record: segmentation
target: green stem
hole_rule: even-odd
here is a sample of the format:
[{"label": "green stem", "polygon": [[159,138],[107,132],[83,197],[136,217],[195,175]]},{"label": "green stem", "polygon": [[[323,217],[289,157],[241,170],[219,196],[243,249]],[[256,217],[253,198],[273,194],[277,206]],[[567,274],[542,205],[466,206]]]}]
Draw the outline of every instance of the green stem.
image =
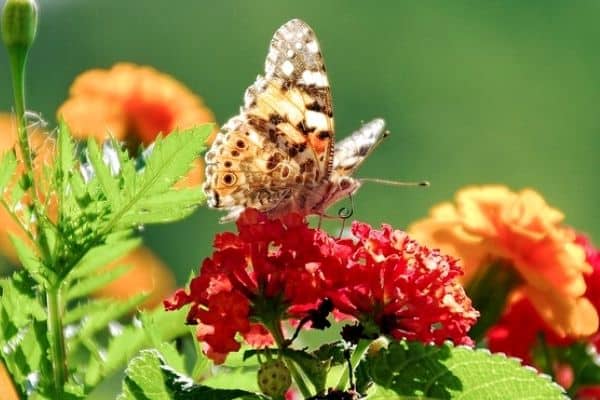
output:
[{"label": "green stem", "polygon": [[18,141],[21,152],[21,156],[25,164],[25,174],[28,178],[33,205],[33,212],[38,222],[39,242],[39,248],[45,260],[50,260],[50,252],[44,231],[44,226],[48,223],[39,200],[37,187],[33,169],[33,155],[30,146],[25,115],[26,106],[25,97],[25,71],[28,49],[24,47],[17,47],[9,51],[14,99],[14,104],[17,123]]},{"label": "green stem", "polygon": [[31,150],[29,144],[25,118],[25,67],[27,55],[27,50],[21,51],[11,51],[9,54],[12,72],[12,79],[15,111],[16,115],[19,145],[21,149],[23,159],[25,163],[27,171],[32,172],[32,163]]},{"label": "green stem", "polygon": [[[281,352],[281,356],[287,367],[294,381],[298,387],[304,398],[311,397],[311,392],[303,378],[302,375],[292,360],[288,358]],[[286,342],[279,322],[271,324],[265,324],[273,336],[277,346],[280,350],[284,348]]]},{"label": "green stem", "polygon": [[[507,299],[511,291],[519,283],[519,278],[512,267],[502,262],[496,262],[480,270],[465,289],[472,301],[474,307],[482,312],[479,319],[469,332],[469,336],[478,343],[483,340],[487,331],[501,316],[505,308]],[[488,295],[493,292],[494,296]]]},{"label": "green stem", "polygon": [[64,386],[67,379],[67,373],[65,343],[63,332],[63,321],[61,295],[60,285],[49,289],[46,294],[48,317],[47,321],[48,331],[48,336],[50,344],[50,349],[55,391],[57,395],[62,395]]},{"label": "green stem", "polygon": [[[372,343],[372,340],[365,339],[361,339],[356,346],[350,358],[350,364],[353,372],[355,370],[359,363],[362,358],[368,349],[370,344]],[[349,370],[347,365],[344,369],[336,387],[337,390],[342,390],[346,389],[350,374]]]},{"label": "green stem", "polygon": [[538,336],[538,342],[540,346],[543,356],[546,365],[541,369],[553,379],[551,380],[555,380],[555,376],[553,366],[554,362],[554,358],[551,353],[550,349],[545,339],[545,335],[541,332]]}]

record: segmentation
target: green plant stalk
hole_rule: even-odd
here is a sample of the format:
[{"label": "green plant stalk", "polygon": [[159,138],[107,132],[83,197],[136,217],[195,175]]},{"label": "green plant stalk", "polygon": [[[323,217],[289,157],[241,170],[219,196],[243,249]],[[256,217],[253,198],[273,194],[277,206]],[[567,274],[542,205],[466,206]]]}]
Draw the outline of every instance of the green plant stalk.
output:
[{"label": "green plant stalk", "polygon": [[[29,141],[25,117],[25,69],[28,47],[17,47],[9,50],[14,98],[14,103],[17,122],[18,140],[22,158],[25,164],[25,173],[29,175],[30,191],[34,207],[34,211],[38,224],[38,232],[39,236],[38,247],[43,257],[43,261],[46,267],[51,259],[43,225],[46,220],[39,201],[33,169],[32,154]],[[47,310],[48,317],[47,322],[55,390],[58,395],[62,394],[67,375],[64,334],[63,336],[62,304],[60,297],[61,282],[52,282],[52,287],[46,288]]]},{"label": "green plant stalk", "polygon": [[29,144],[25,119],[25,68],[27,53],[27,49],[18,49],[22,51],[10,51],[9,54],[12,73],[12,79],[15,111],[17,120],[17,125],[19,145],[21,149],[23,158],[28,172],[33,171],[32,164],[31,150]]},{"label": "green plant stalk", "polygon": [[66,356],[63,323],[63,311],[62,306],[60,284],[48,289],[46,293],[48,318],[48,337],[50,344],[51,360],[52,364],[54,385],[56,395],[61,395],[64,389],[64,385],[67,380],[67,375]]},{"label": "green plant stalk", "polygon": [[537,339],[537,341],[541,349],[545,365],[543,366],[542,371],[547,374],[551,377],[554,382],[555,376],[553,367],[554,365],[554,358],[543,333],[539,333]]},{"label": "green plant stalk", "polygon": [[[350,358],[350,365],[353,371],[355,370],[364,355],[372,342],[373,340],[361,339],[356,346]],[[344,369],[336,387],[337,390],[345,390],[350,376],[350,372],[347,365]]]},{"label": "green plant stalk", "polygon": [[[293,380],[297,385],[304,398],[311,397],[311,392],[303,378],[302,375],[292,360],[289,359],[282,354],[281,355],[289,371],[292,376]],[[285,341],[283,333],[281,329],[280,322],[278,321],[273,324],[265,324],[273,336],[276,343],[277,347],[281,349],[284,348]]]},{"label": "green plant stalk", "polygon": [[28,53],[27,48],[19,47],[9,52],[12,75],[12,80],[14,99],[14,104],[17,123],[18,141],[22,158],[25,164],[25,172],[29,177],[31,195],[34,208],[34,212],[38,223],[38,227],[40,238],[40,249],[46,261],[50,259],[50,253],[45,236],[43,227],[39,227],[47,222],[39,201],[36,182],[34,178],[33,165],[33,158],[31,148],[29,142],[25,116],[25,67]]}]

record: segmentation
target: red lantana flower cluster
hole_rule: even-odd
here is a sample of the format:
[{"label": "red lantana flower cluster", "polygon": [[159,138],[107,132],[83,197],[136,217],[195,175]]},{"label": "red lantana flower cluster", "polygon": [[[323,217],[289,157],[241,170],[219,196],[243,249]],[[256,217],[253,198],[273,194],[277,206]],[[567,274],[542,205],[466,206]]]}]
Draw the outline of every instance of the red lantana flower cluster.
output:
[{"label": "red lantana flower cluster", "polygon": [[310,228],[302,216],[291,214],[272,221],[254,209],[247,209],[237,221],[238,233],[225,233],[217,235],[214,242],[215,251],[211,257],[204,260],[200,274],[192,280],[188,291],[180,290],[164,303],[167,310],[173,310],[191,304],[186,322],[198,325],[197,338],[204,343],[205,353],[216,362],[222,362],[229,352],[239,350],[241,343],[235,338],[239,333],[250,346],[261,347],[276,343],[279,347],[286,344],[280,324],[286,320],[301,320],[311,314],[327,299],[331,300],[336,315],[350,317],[357,321],[367,337],[385,335],[396,340],[407,339],[438,343],[449,340],[462,344],[471,344],[467,332],[479,317],[456,278],[462,273],[456,260],[419,245],[405,234],[386,225],[380,231],[355,221],[351,230],[355,239],[336,239],[319,229]]},{"label": "red lantana flower cluster", "polygon": [[458,279],[462,272],[456,260],[419,244],[402,231],[393,229],[388,225],[383,225],[381,230],[375,230],[365,223],[353,222],[351,232],[357,240],[350,245],[352,252],[346,263],[344,272],[328,294],[339,311],[355,318],[363,325],[367,332],[380,333],[399,340],[404,339],[438,343],[448,339],[460,344],[472,344],[466,333],[477,320],[478,312],[474,310]]}]

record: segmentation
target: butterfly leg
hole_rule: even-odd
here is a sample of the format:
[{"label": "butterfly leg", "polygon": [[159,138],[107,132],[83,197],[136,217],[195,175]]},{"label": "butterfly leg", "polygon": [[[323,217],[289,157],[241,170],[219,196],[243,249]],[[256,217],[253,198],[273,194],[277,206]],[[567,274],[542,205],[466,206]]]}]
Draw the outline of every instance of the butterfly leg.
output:
[{"label": "butterfly leg", "polygon": [[350,209],[343,207],[338,210],[338,216],[341,220],[341,227],[340,232],[338,236],[338,239],[342,237],[344,229],[345,229],[346,220],[350,218],[353,215],[354,211],[354,202],[353,198],[351,194],[349,194],[349,198],[351,203],[351,205]]},{"label": "butterfly leg", "polygon": [[345,226],[346,220],[352,216],[354,212],[354,203],[352,195],[348,195],[351,202],[351,208],[343,207],[339,209],[337,215],[333,215],[321,214],[319,216],[319,222],[318,227],[320,230],[323,219],[330,219],[337,220],[341,221],[341,228],[338,237],[338,239],[342,237]]}]

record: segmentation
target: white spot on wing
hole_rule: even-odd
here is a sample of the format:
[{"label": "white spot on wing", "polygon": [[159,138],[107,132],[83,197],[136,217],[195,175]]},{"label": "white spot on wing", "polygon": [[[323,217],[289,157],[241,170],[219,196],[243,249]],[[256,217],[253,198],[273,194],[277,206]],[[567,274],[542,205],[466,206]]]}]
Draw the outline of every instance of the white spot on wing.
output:
[{"label": "white spot on wing", "polygon": [[282,71],[285,75],[290,76],[294,70],[294,67],[292,63],[288,60],[286,60],[283,64],[282,62],[281,69]]},{"label": "white spot on wing", "polygon": [[312,42],[307,43],[306,48],[307,46],[308,51],[312,53],[317,53],[319,49],[317,43],[314,41],[310,41]]},{"label": "white spot on wing", "polygon": [[328,87],[329,85],[327,77],[325,74],[319,71],[315,71],[305,70],[302,74],[302,79],[304,84],[309,85],[314,85],[318,87]]},{"label": "white spot on wing", "polygon": [[311,110],[307,110],[305,114],[305,118],[306,122],[309,127],[313,127],[319,130],[328,130],[328,122],[327,117],[323,113]]}]

